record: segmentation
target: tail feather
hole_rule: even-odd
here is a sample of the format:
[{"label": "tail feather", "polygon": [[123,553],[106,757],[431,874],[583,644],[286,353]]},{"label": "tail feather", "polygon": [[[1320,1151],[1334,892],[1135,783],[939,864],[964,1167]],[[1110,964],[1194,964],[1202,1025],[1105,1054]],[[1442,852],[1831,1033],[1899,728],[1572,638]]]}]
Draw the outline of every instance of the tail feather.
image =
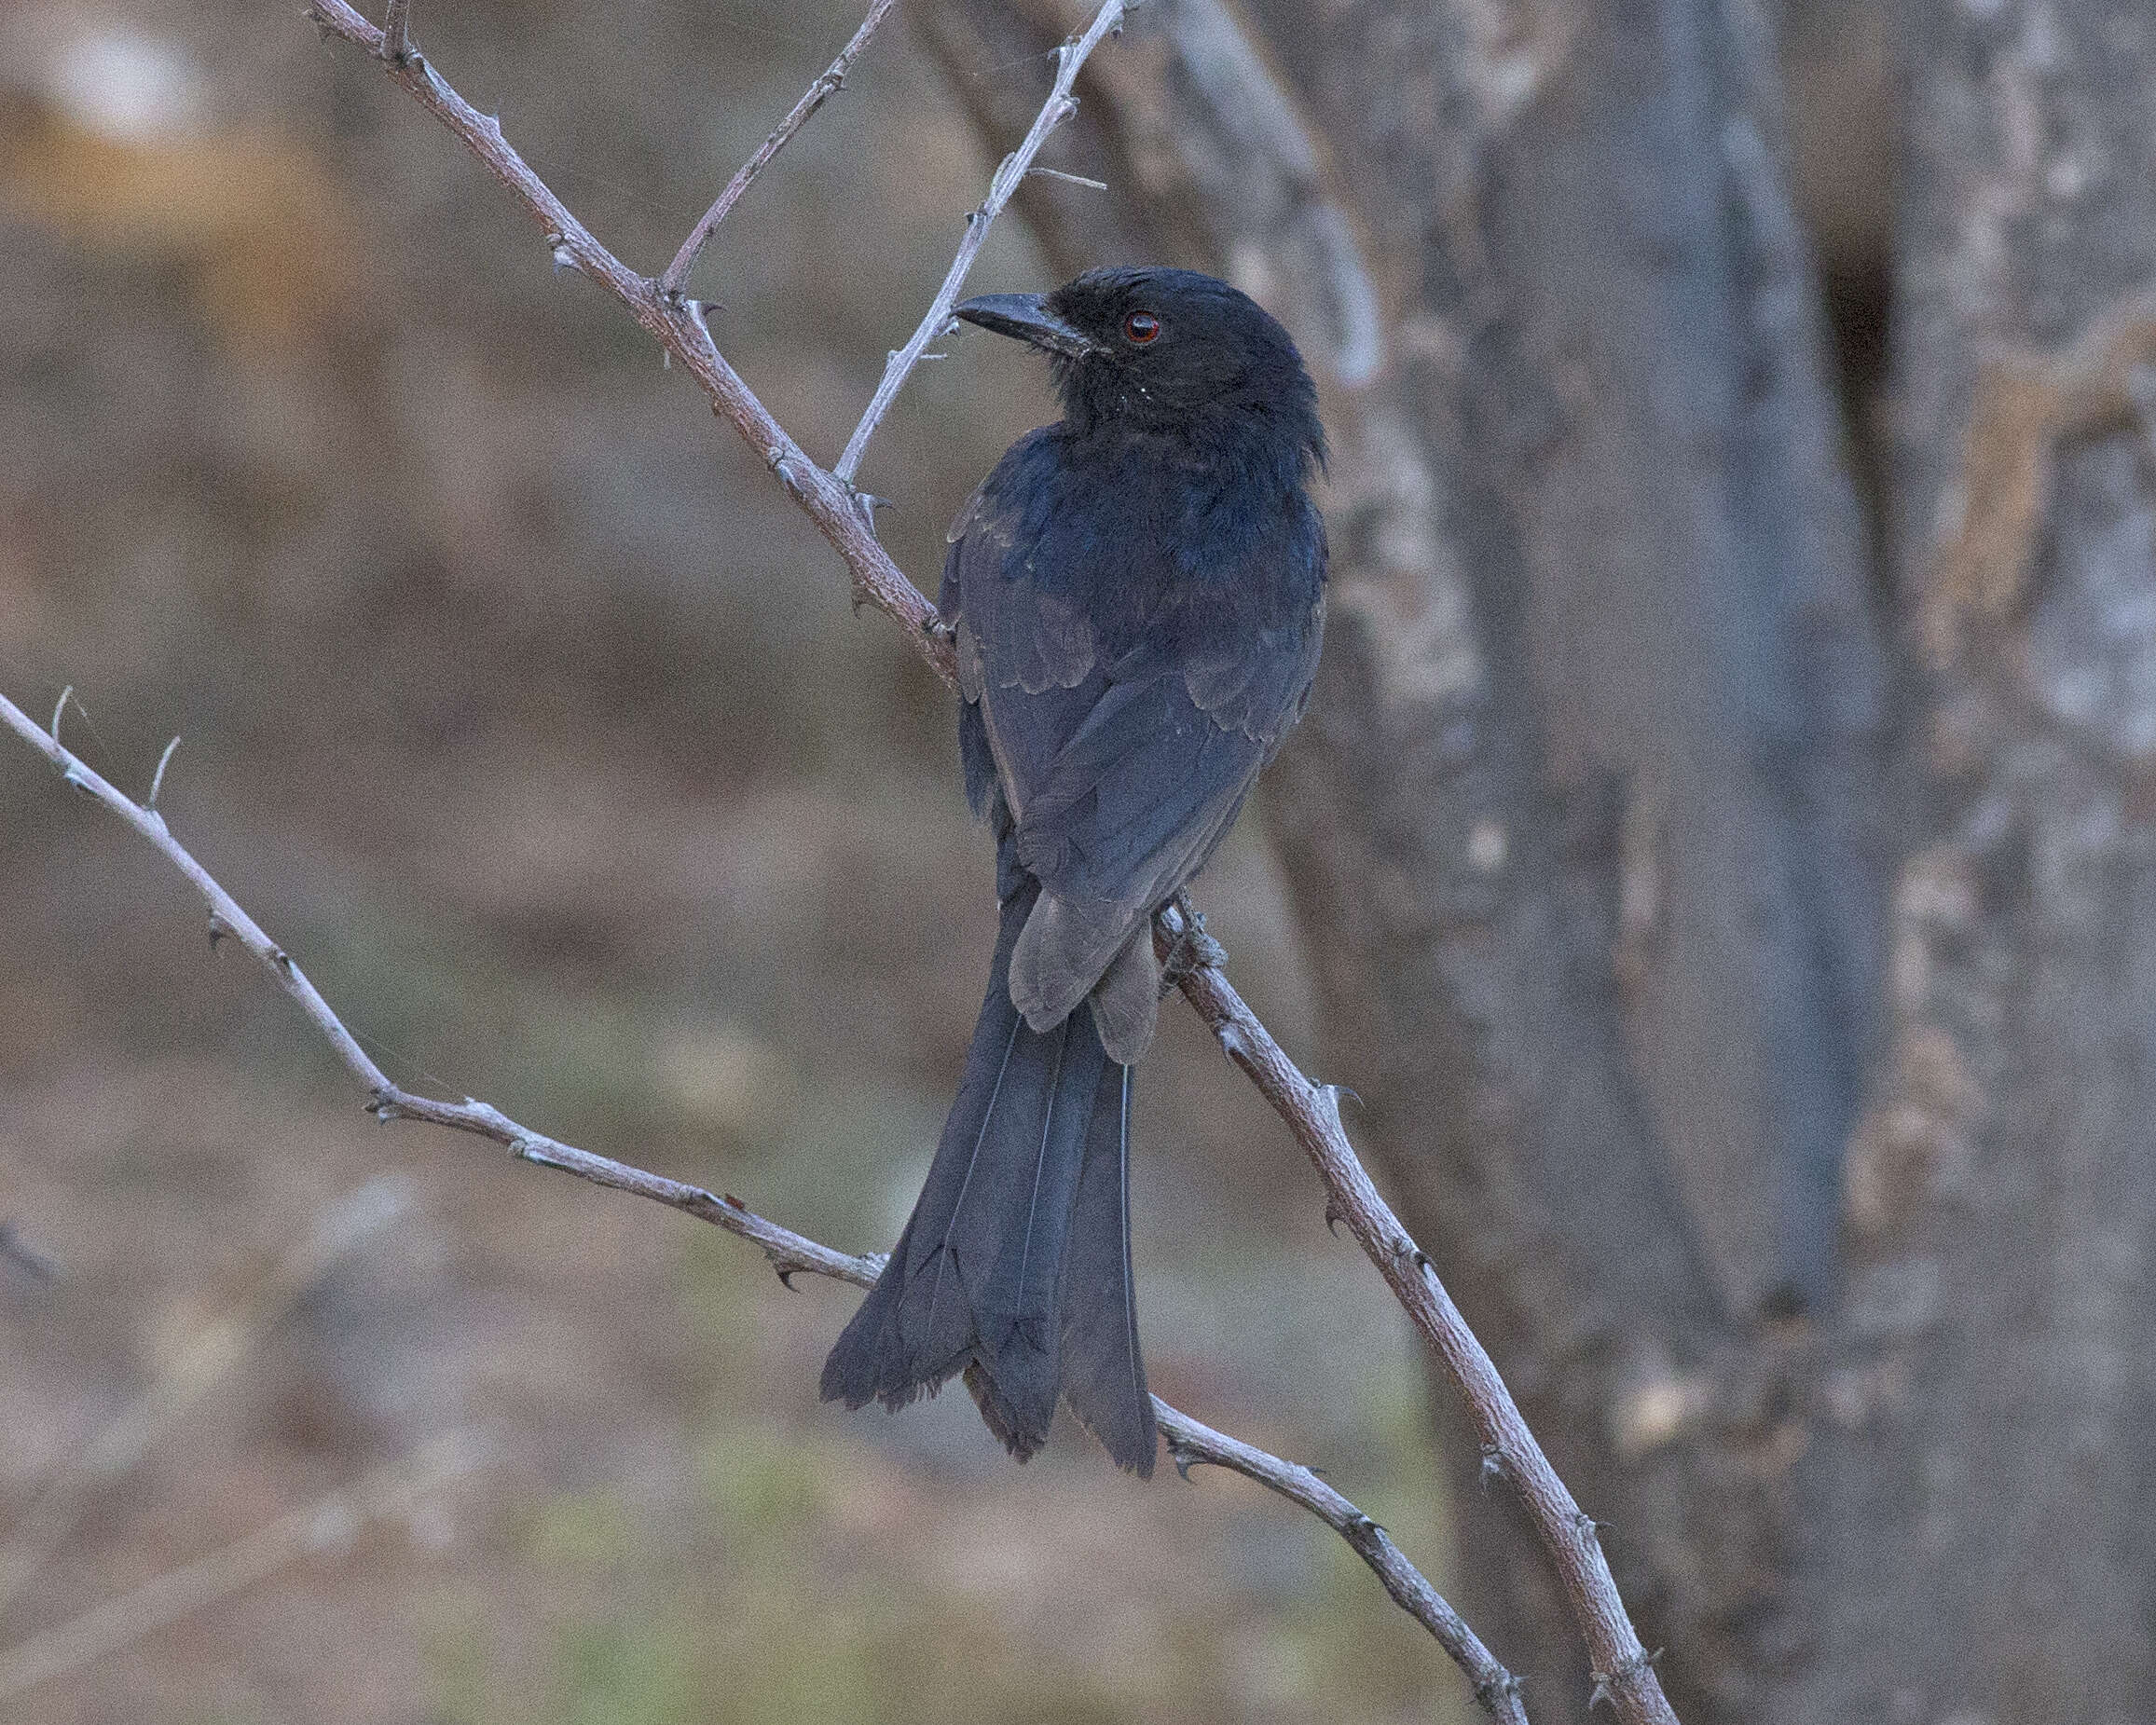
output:
[{"label": "tail feather", "polygon": [[1085,1003],[1048,1032],[1030,1030],[1009,1000],[1009,956],[1035,895],[1030,885],[1006,901],[996,957],[960,1087],[925,1186],[884,1274],[841,1335],[823,1369],[822,1396],[858,1407],[875,1398],[895,1409],[962,1372],[988,1426],[1023,1460],[1045,1443],[1061,1390],[1121,1465],[1149,1472],[1155,1442],[1135,1335],[1127,1253],[1127,1070],[1109,1061]]},{"label": "tail feather", "polygon": [[1157,1435],[1138,1339],[1129,1244],[1128,1165],[1133,1069],[1109,1061],[1101,1075],[1064,1255],[1061,1307],[1061,1339],[1064,1392],[1073,1411],[1121,1467],[1149,1478],[1157,1449]]}]

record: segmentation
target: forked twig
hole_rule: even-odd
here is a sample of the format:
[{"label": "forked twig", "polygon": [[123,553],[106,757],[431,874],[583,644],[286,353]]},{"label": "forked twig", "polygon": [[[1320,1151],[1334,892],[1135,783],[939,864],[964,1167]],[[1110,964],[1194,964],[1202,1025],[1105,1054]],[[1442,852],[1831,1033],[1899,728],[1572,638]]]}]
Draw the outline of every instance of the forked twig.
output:
[{"label": "forked twig", "polygon": [[[1201,967],[1185,974],[1178,986],[1229,1055],[1290,1127],[1327,1188],[1327,1219],[1342,1219],[1435,1353],[1466,1404],[1481,1445],[1484,1470],[1514,1486],[1565,1586],[1572,1612],[1591,1657],[1594,1695],[1612,1701],[1620,1720],[1678,1725],[1648,1653],[1631,1623],[1599,1540],[1598,1525],[1576,1502],[1538,1443],[1498,1370],[1421,1250],[1376,1188],[1343,1130],[1336,1087],[1315,1085],[1291,1061],[1217,967]],[[1155,917],[1155,949],[1165,960],[1188,927],[1182,911],[1172,903]]]},{"label": "forked twig", "polygon": [[852,485],[870,440],[928,346],[943,333],[965,281],[994,221],[1018,189],[1050,134],[1078,108],[1072,91],[1079,70],[1103,39],[1120,31],[1126,8],[1122,0],[1105,0],[1083,33],[1056,48],[1057,70],[1051,91],[1022,143],[1000,162],[982,204],[968,215],[966,234],[929,308],[905,346],[889,356],[882,380],[832,472],[843,484]]},{"label": "forked twig", "polygon": [[[182,872],[208,904],[213,939],[234,938],[259,962],[368,1092],[367,1109],[383,1122],[406,1117],[491,1139],[522,1160],[644,1198],[721,1227],[759,1247],[783,1277],[806,1271],[863,1287],[873,1284],[885,1260],[844,1253],[764,1219],[737,1200],[575,1147],[523,1127],[484,1101],[446,1102],[406,1092],[381,1071],[296,964],[172,835],[167,822],[123,794],[0,694],[0,723],[30,743],[71,786],[117,815]],[[1227,1436],[1154,1397],[1155,1418],[1179,1469],[1202,1460],[1228,1468],[1312,1512],[1343,1536],[1403,1609],[1423,1625],[1464,1672],[1491,1717],[1509,1725],[1527,1725],[1517,1683],[1377,1525],[1311,1471]],[[7,1689],[11,1654],[0,1661],[0,1696]]]}]

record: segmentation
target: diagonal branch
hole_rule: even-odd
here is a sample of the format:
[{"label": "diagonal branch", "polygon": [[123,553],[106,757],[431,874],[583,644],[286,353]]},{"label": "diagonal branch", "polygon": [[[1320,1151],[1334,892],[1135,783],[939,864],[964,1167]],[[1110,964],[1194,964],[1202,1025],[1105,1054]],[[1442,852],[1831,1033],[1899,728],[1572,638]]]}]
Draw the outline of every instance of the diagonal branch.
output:
[{"label": "diagonal branch", "polygon": [[[687,238],[658,282],[661,293],[670,296],[680,294],[703,247],[751,184],[828,99],[842,88],[847,72],[898,0],[875,0],[862,23],[831,64],[813,83],[784,119],[736,173]],[[392,11],[405,0],[391,0]]]},{"label": "diagonal branch", "polygon": [[982,203],[968,215],[967,232],[928,309],[904,347],[891,354],[878,387],[833,471],[841,483],[853,483],[869,442],[930,342],[939,337],[950,322],[953,308],[994,220],[1016,192],[1051,133],[1078,108],[1072,92],[1078,72],[1103,38],[1121,31],[1125,8],[1123,0],[1105,0],[1084,32],[1055,49],[1057,70],[1051,93],[1021,144],[998,165]]},{"label": "diagonal branch", "polygon": [[[1562,1581],[1591,1658],[1594,1699],[1611,1699],[1621,1720],[1676,1725],[1676,1718],[1622,1602],[1592,1517],[1582,1511],[1539,1444],[1492,1361],[1453,1301],[1433,1266],[1377,1189],[1343,1130],[1336,1087],[1316,1085],[1295,1065],[1217,967],[1193,969],[1181,979],[1180,988],[1233,1062],[1243,1071],[1289,1126],[1325,1184],[1329,1215],[1344,1222],[1429,1344],[1466,1404],[1480,1441],[1485,1479],[1494,1475],[1514,1485]],[[1165,960],[1182,941],[1189,925],[1181,909],[1172,903],[1155,917],[1155,948]]]},{"label": "diagonal branch", "polygon": [[[28,742],[75,787],[117,816],[185,875],[208,904],[212,942],[231,937],[260,963],[368,1092],[367,1109],[379,1120],[415,1119],[490,1139],[521,1160],[571,1173],[598,1185],[639,1196],[721,1227],[759,1247],[783,1279],[806,1271],[866,1288],[873,1283],[885,1260],[843,1253],[759,1216],[740,1201],[567,1144],[525,1128],[485,1102],[444,1102],[405,1091],[386,1076],[294,961],[172,835],[163,816],[126,796],[1,694],[0,723]],[[1203,1461],[1238,1472],[1315,1514],[1341,1535],[1378,1577],[1394,1601],[1430,1633],[1468,1677],[1479,1704],[1503,1725],[1528,1725],[1517,1681],[1497,1662],[1461,1617],[1400,1552],[1381,1526],[1310,1470],[1223,1434],[1153,1397],[1155,1417],[1179,1471]]]},{"label": "diagonal branch", "polygon": [[[949,642],[938,629],[936,609],[877,543],[867,512],[854,493],[803,453],[725,359],[707,329],[697,301],[664,294],[653,281],[637,274],[591,234],[504,137],[498,118],[481,114],[446,84],[421,55],[401,62],[383,62],[383,73],[451,130],[537,223],[557,266],[573,268],[611,294],[707,394],[716,413],[726,418],[772,470],[849,567],[856,604],[868,603],[893,618],[945,686],[955,688],[954,659]],[[309,15],[325,34],[352,43],[379,58],[383,34],[343,0],[314,0]]]},{"label": "diagonal branch", "polygon": [[[1622,1725],[1675,1725],[1676,1718],[1616,1589],[1592,1518],[1582,1512],[1534,1439],[1491,1362],[1419,1248],[1378,1194],[1341,1128],[1335,1097],[1301,1075],[1216,969],[1202,969],[1184,979],[1184,993],[1294,1131],[1326,1184],[1329,1206],[1344,1217],[1468,1403],[1484,1447],[1486,1467],[1514,1485],[1559,1577],[1591,1659],[1596,1696],[1609,1698]],[[892,618],[947,687],[956,684],[950,634],[932,606],[875,541],[868,509],[849,483],[816,465],[781,428],[716,348],[694,300],[672,299],[629,269],[582,226],[504,138],[498,120],[480,115],[417,55],[405,64],[384,62],[384,73],[447,125],[542,226],[556,257],[600,283],[695,377],[715,406],[758,451],[849,566],[857,604],[871,602]],[[1057,87],[1027,138],[1042,137],[1070,111],[1066,80],[1120,17],[1123,0],[1106,0],[1083,36],[1060,49]],[[313,0],[311,14],[323,30],[379,55],[383,35],[342,0]],[[1173,940],[1181,922],[1172,910],[1157,922],[1157,940]],[[446,1105],[411,1098],[408,1112],[430,1119]],[[440,1123],[500,1135],[467,1119],[443,1117]],[[1003,168],[1023,160],[1024,144]]]}]

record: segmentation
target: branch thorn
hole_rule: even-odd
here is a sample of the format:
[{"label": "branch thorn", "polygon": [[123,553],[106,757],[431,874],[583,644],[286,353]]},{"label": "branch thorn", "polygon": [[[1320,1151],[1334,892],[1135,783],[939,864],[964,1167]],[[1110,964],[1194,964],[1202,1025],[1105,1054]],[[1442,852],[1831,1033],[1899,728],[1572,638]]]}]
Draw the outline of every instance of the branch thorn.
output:
[{"label": "branch thorn", "polygon": [[49,730],[54,742],[61,743],[61,725],[65,707],[74,695],[74,685],[68,685],[63,690],[54,709]]},{"label": "branch thorn", "polygon": [[572,1172],[578,1171],[570,1165],[548,1153],[549,1141],[535,1135],[527,1134],[516,1137],[509,1146],[510,1154],[517,1159],[539,1166]]},{"label": "branch thorn", "polygon": [[1643,1650],[1641,1653],[1620,1664],[1608,1673],[1595,1673],[1588,1704],[1590,1710],[1604,1703],[1614,1703],[1616,1687],[1652,1667],[1660,1659],[1662,1649],[1650,1652]]},{"label": "branch thorn", "polygon": [[877,510],[882,509],[897,510],[898,505],[891,500],[853,487],[849,485],[857,508],[872,537],[877,533]]},{"label": "branch thorn", "polygon": [[1096,179],[1054,169],[1037,165],[1028,170],[1029,175],[1037,175],[1057,180],[1105,193],[1111,189],[1105,182]]},{"label": "branch thorn", "polygon": [[220,914],[213,910],[209,918],[209,941],[211,949],[214,953],[221,938],[234,934],[234,930]]},{"label": "branch thorn", "polygon": [[1169,1448],[1171,1458],[1179,1476],[1187,1482],[1189,1478],[1192,1466],[1204,1464],[1207,1458],[1183,1444],[1171,1442]]},{"label": "branch thorn", "polygon": [[161,755],[155,772],[144,807],[146,812],[156,813],[162,784],[169,764],[181,742],[180,736],[175,735],[168,744]]}]

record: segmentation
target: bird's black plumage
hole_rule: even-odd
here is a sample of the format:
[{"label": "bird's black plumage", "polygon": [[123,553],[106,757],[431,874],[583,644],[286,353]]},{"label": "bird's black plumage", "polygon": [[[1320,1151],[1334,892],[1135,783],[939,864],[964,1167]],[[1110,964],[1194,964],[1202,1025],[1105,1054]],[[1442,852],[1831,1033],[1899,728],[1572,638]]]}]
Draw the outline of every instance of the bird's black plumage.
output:
[{"label": "bird's black plumage", "polygon": [[1246,295],[1208,276],[1163,267],[1091,271],[1049,296],[995,295],[965,303],[956,315],[1050,352],[1064,418],[1018,441],[953,525],[940,606],[957,632],[961,753],[969,800],[996,833],[1001,924],[991,979],[956,1099],[921,1197],[882,1277],[835,1346],[822,1375],[825,1398],[899,1406],[962,1372],[989,1426],[1022,1460],[1044,1443],[1060,1391],[1120,1465],[1149,1475],[1157,1442],[1136,1332],[1129,1259],[1127,1199],[1133,1067],[1152,1034],[1159,990],[1149,919],[1209,858],[1307,697],[1321,643],[1325,554],[1323,523],[1305,488],[1325,452],[1314,391],[1288,335]]}]

